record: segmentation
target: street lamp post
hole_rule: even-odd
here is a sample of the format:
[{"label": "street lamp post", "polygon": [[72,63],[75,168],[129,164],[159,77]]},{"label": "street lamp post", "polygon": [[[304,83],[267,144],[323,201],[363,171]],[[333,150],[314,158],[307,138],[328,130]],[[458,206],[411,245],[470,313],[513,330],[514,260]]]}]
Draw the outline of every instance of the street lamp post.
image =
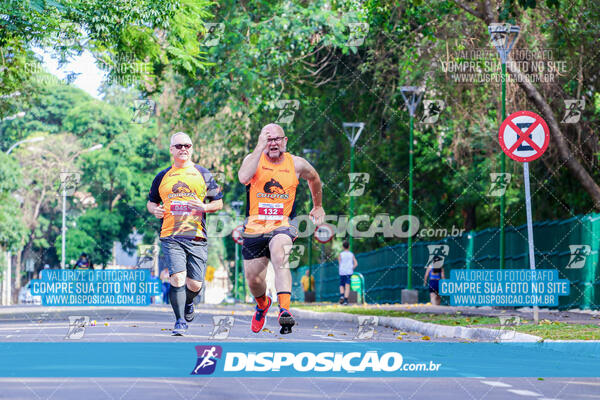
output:
[{"label": "street lamp post", "polygon": [[[239,255],[240,245],[235,241],[235,263],[234,286],[234,298],[237,302],[238,290],[238,277],[240,269],[240,253]],[[232,201],[231,205],[237,217],[239,217],[242,207],[244,203],[241,201]],[[244,298],[244,302],[246,297],[245,284],[245,275],[243,278]]]},{"label": "street lamp post", "polygon": [[[308,258],[309,278],[308,283],[309,281],[309,290],[307,291],[312,291],[312,252],[313,238],[314,232],[311,232],[307,239],[308,241]],[[321,152],[320,150],[304,148],[303,153],[308,161],[312,164],[316,163],[315,162],[313,155],[319,156]]]},{"label": "street lamp post", "polygon": [[[66,185],[68,176],[64,176],[61,182],[62,190],[62,225],[61,234],[62,238],[61,249],[61,269],[65,269],[66,259]],[[94,151],[99,149],[104,146],[101,144],[97,144],[76,154],[68,161],[71,162],[74,160],[80,155],[84,153]]]},{"label": "street lamp post", "polygon": [[14,144],[10,147],[6,153],[7,155],[11,153],[13,149],[17,147],[19,145],[25,143],[31,143],[43,141],[45,140],[45,137],[33,137],[35,138],[31,138],[19,141]]},{"label": "street lamp post", "polygon": [[[6,252],[7,269],[5,273],[5,279],[3,285],[3,289],[2,293],[3,297],[2,302],[3,305],[10,305],[12,297],[11,295],[12,289],[11,281],[12,279],[11,268],[12,270],[11,260],[12,256],[10,251]],[[19,141],[14,144],[7,150],[6,154],[9,155],[12,151],[15,148],[21,144],[25,143],[29,143],[38,142],[45,140],[45,137],[33,137],[35,138],[30,138]],[[1,120],[13,120],[13,119],[22,117],[26,114],[23,112],[19,112],[13,116],[7,117]]]},{"label": "street lamp post", "polygon": [[[488,26],[488,30],[492,43],[498,51],[501,60],[502,74],[501,84],[502,86],[502,122],[506,119],[505,101],[506,93],[506,63],[509,54],[516,41],[520,31],[520,27],[502,23],[493,23]],[[505,195],[503,192],[501,196],[500,213],[500,269],[503,269],[505,265]],[[504,177],[505,169],[505,152],[501,153],[501,173]]]},{"label": "street lamp post", "polygon": [[[365,123],[361,122],[343,122],[343,128],[345,133],[347,137],[350,142],[351,153],[350,154],[350,174],[354,173],[354,163],[355,145],[359,138],[364,128]],[[354,212],[354,196],[350,195],[349,214],[349,220],[351,224]],[[353,236],[349,234],[349,243],[350,251],[353,251]]]},{"label": "street lamp post", "polygon": [[[412,215],[413,193],[413,128],[415,111],[422,98],[424,91],[424,87],[406,86],[401,86],[401,92],[408,110],[410,118],[409,133],[409,193],[408,208],[409,220],[408,232],[412,232]],[[413,267],[412,258],[412,235],[409,234],[408,239],[408,247],[407,251],[408,257],[407,282],[407,289],[412,291],[412,271]]]}]

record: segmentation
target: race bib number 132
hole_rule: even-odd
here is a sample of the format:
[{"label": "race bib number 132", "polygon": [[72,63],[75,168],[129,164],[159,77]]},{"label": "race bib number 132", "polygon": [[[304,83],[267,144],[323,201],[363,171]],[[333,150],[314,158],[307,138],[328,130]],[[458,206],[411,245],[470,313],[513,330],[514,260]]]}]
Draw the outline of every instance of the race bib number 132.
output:
[{"label": "race bib number 132", "polygon": [[283,216],[284,205],[281,203],[259,203],[258,208],[259,220],[283,220],[284,214]]}]

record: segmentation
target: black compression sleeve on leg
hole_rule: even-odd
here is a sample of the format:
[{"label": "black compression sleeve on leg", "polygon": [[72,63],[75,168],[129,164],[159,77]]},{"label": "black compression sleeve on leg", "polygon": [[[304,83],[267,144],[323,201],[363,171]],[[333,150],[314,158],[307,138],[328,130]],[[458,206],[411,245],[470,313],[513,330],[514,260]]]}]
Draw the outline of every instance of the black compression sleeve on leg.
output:
[{"label": "black compression sleeve on leg", "polygon": [[186,294],[185,292],[186,286],[177,287],[171,286],[169,297],[176,319],[182,318],[184,311]]},{"label": "black compression sleeve on leg", "polygon": [[192,304],[194,299],[200,292],[201,291],[195,292],[191,291],[186,285],[186,303],[184,304]]}]

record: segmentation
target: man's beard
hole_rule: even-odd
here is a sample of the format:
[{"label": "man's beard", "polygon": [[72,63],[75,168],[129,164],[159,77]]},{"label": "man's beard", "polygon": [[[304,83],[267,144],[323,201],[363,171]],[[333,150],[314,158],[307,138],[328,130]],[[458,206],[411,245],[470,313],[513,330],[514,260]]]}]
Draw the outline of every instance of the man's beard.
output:
[{"label": "man's beard", "polygon": [[280,159],[283,155],[285,151],[285,149],[281,149],[281,148],[275,151],[277,151],[277,156],[273,157],[271,157],[271,155],[272,151],[270,149],[266,154],[269,159],[276,161]]}]

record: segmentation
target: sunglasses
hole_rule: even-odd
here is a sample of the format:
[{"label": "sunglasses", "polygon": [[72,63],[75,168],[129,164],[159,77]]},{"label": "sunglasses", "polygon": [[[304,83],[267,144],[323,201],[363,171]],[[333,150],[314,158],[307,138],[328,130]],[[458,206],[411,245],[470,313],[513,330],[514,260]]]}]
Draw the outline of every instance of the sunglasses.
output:
[{"label": "sunglasses", "polygon": [[192,147],[192,144],[176,144],[172,146],[176,148],[176,149],[181,150],[182,148],[189,149]]},{"label": "sunglasses", "polygon": [[282,142],[284,137],[277,137],[275,138],[267,139],[267,143],[271,142],[280,143]]}]

